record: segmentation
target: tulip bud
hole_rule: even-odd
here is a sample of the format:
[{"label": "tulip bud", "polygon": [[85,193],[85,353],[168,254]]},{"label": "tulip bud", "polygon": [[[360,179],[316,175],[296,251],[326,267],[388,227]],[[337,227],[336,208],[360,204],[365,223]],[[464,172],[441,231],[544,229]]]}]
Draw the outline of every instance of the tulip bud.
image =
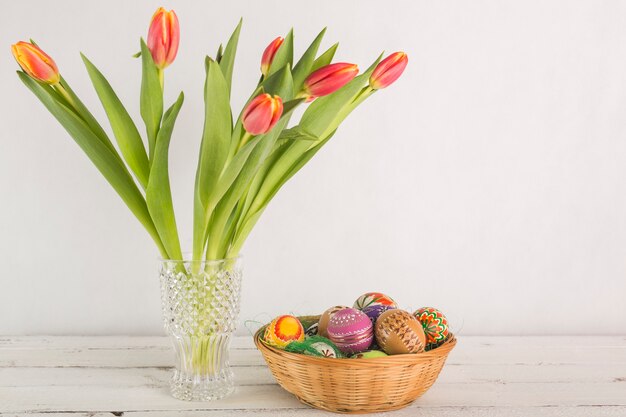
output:
[{"label": "tulip bud", "polygon": [[159,69],[163,69],[172,63],[176,56],[179,44],[180,32],[178,18],[173,10],[168,12],[161,6],[153,15],[149,29],[148,36],[147,45],[151,53],[153,59],[156,65]]},{"label": "tulip bud", "polygon": [[283,110],[283,106],[282,99],[278,96],[273,97],[269,94],[265,93],[256,97],[249,103],[242,116],[242,121],[244,129],[251,135],[257,135],[266,133],[271,130],[281,117]]},{"label": "tulip bud", "polygon": [[264,51],[261,62],[261,71],[264,76],[266,76],[268,72],[275,55],[277,51],[282,44],[284,40],[282,37],[278,37],[270,43]]},{"label": "tulip bud", "polygon": [[307,95],[315,97],[325,96],[334,92],[342,87],[354,78],[358,73],[358,65],[347,63],[335,63],[323,67],[310,74],[304,82],[304,91]]},{"label": "tulip bud", "polygon": [[12,52],[16,60],[20,66],[29,76],[42,82],[54,85],[60,82],[60,75],[56,64],[53,59],[46,54],[37,46],[31,43],[21,41],[11,46]]},{"label": "tulip bud", "polygon": [[395,52],[380,62],[370,76],[369,83],[372,89],[376,90],[386,88],[398,79],[403,72],[408,63],[408,56],[403,52]]}]

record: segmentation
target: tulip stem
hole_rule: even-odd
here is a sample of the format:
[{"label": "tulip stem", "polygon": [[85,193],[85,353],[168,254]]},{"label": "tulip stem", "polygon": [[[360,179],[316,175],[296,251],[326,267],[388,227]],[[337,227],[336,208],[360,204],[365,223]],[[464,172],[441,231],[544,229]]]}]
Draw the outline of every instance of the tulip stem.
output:
[{"label": "tulip stem", "polygon": [[157,70],[160,83],[161,89],[163,92],[164,88],[164,73],[163,69],[159,68]]},{"label": "tulip stem", "polygon": [[65,89],[60,83],[58,83],[54,85],[53,86],[58,93],[62,95],[65,100],[73,107],[75,107],[75,103],[71,96],[69,94]]},{"label": "tulip stem", "polygon": [[247,132],[246,131],[243,135],[239,144],[236,151],[237,152],[248,142],[253,135]]}]

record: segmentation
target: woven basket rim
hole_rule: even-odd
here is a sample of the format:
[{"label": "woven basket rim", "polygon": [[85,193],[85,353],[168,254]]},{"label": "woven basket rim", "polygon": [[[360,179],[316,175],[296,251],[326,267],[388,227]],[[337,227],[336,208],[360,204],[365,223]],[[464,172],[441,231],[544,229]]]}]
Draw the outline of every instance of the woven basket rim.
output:
[{"label": "woven basket rim", "polygon": [[[254,335],[254,343],[260,351],[270,352],[276,355],[282,356],[286,359],[300,361],[300,362],[346,365],[350,364],[354,365],[365,364],[369,367],[376,365],[384,367],[394,363],[419,362],[436,357],[446,355],[456,346],[457,341],[456,337],[452,334],[445,340],[443,344],[432,350],[418,353],[398,354],[374,358],[329,358],[319,357],[290,352],[269,345],[261,338],[268,324],[258,328]],[[313,319],[320,316],[298,316],[297,319]]]}]

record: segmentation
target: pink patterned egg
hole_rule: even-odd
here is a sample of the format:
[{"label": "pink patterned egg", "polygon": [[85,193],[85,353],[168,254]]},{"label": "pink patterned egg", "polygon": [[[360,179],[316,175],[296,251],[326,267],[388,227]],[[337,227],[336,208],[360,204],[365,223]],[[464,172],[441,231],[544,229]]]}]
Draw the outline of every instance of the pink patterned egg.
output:
[{"label": "pink patterned egg", "polygon": [[329,339],[343,352],[347,354],[359,353],[368,349],[372,343],[373,339],[373,326],[371,321],[365,313],[353,308],[346,308],[335,313],[330,319],[327,329]]}]

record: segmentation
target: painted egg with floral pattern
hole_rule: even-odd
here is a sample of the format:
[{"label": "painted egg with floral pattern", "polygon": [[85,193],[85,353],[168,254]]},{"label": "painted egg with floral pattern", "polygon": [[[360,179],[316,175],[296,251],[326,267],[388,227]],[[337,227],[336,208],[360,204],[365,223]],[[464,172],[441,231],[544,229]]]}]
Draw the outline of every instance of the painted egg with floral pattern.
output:
[{"label": "painted egg with floral pattern", "polygon": [[318,336],[312,336],[310,337],[306,337],[304,341],[300,342],[291,342],[285,349],[286,351],[313,356],[329,358],[339,358],[344,357],[336,345],[334,345],[332,341],[324,337]]},{"label": "painted egg with floral pattern", "polygon": [[324,337],[328,337],[327,329],[329,321],[332,316],[339,311],[349,307],[338,305],[340,306],[335,306],[328,309],[321,315],[318,322],[317,331],[317,335]]},{"label": "painted egg with floral pattern", "polygon": [[264,334],[264,338],[265,342],[272,346],[282,349],[286,347],[290,343],[294,341],[304,341],[305,333],[301,323],[297,318],[291,315],[283,315],[274,319],[266,328]]},{"label": "painted egg with floral pattern", "polygon": [[449,327],[447,319],[442,312],[432,307],[423,307],[415,311],[414,315],[422,325],[427,341],[426,339],[427,345],[436,346],[446,340],[449,335]]},{"label": "painted egg with floral pattern", "polygon": [[360,296],[354,303],[353,308],[357,309],[362,310],[366,307],[376,305],[382,305],[394,308],[398,308],[396,302],[390,297],[382,293],[378,292],[369,292]]}]

